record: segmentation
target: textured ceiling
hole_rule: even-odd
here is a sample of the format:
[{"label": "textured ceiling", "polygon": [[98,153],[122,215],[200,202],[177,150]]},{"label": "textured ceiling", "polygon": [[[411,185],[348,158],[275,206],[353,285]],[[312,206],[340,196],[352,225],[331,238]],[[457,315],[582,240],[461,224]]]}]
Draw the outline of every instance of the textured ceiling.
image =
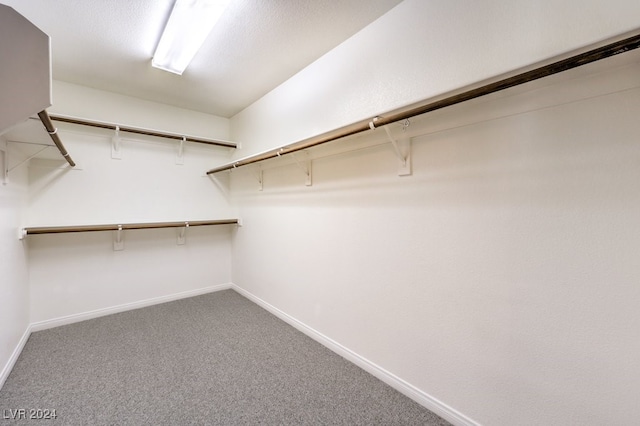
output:
[{"label": "textured ceiling", "polygon": [[51,36],[54,79],[110,91],[226,117],[232,116],[397,5],[402,0],[233,0],[197,55],[181,77],[151,67],[151,58],[173,4],[173,0],[0,0],[0,2],[11,6]]}]

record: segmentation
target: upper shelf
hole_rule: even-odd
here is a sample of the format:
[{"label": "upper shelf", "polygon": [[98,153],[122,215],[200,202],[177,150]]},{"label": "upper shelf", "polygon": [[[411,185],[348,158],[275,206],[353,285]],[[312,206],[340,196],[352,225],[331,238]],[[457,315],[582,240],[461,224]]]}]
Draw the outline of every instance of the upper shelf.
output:
[{"label": "upper shelf", "polygon": [[42,111],[51,105],[51,67],[50,40],[48,36],[9,6],[0,4],[0,57],[2,61],[0,68],[0,133]]},{"label": "upper shelf", "polygon": [[53,121],[61,122],[91,127],[106,129],[123,132],[176,140],[203,144],[236,149],[238,145],[233,142],[217,139],[204,138],[162,131],[143,128],[116,124],[80,118],[57,115],[50,115]]},{"label": "upper shelf", "polygon": [[22,237],[29,235],[42,234],[72,233],[81,232],[113,231],[149,229],[168,228],[179,228],[203,226],[222,225],[233,224],[240,225],[240,219],[219,219],[217,220],[206,220],[190,221],[168,222],[132,223],[92,225],[64,226],[32,227],[27,227],[20,231]]},{"label": "upper shelf", "polygon": [[[23,122],[33,115],[37,114],[54,144],[71,167],[76,166],[57,135],[57,131],[51,122],[46,110],[51,104],[51,64],[50,41],[49,36],[9,6],[0,4],[0,57],[4,60],[0,69],[0,134],[19,123]],[[3,165],[3,174],[5,183],[8,170],[6,161]]]},{"label": "upper shelf", "polygon": [[[293,153],[353,135],[434,111],[517,86],[572,69],[622,53],[636,49],[640,46],[640,33],[632,36],[587,50],[570,57],[550,63],[546,63],[512,76],[457,92],[452,95],[436,100],[430,99],[396,110],[375,117],[369,120],[363,120],[344,127],[281,147],[240,159],[211,169],[205,172],[209,175]],[[387,133],[392,143],[396,146],[391,134]]]}]

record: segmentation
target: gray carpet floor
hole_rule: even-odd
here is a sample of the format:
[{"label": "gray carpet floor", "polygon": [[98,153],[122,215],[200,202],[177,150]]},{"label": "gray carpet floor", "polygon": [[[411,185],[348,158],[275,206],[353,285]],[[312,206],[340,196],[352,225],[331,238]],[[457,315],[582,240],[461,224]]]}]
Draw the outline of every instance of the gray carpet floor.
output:
[{"label": "gray carpet floor", "polygon": [[[354,425],[446,425],[450,424],[232,290],[227,290],[117,314],[38,332],[32,334],[0,393],[0,424],[129,425],[180,425],[193,424],[226,425],[260,424],[271,425],[335,424]],[[29,409],[56,410],[56,420],[4,420],[15,409]]]}]

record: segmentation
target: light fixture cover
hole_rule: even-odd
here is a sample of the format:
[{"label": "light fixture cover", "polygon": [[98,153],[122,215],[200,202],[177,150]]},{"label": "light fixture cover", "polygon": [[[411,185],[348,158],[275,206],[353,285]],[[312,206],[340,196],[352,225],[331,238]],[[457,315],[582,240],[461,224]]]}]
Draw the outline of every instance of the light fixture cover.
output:
[{"label": "light fixture cover", "polygon": [[155,52],[152,61],[152,66],[170,72],[181,75],[189,64],[224,11],[230,0],[176,0],[173,9]]}]

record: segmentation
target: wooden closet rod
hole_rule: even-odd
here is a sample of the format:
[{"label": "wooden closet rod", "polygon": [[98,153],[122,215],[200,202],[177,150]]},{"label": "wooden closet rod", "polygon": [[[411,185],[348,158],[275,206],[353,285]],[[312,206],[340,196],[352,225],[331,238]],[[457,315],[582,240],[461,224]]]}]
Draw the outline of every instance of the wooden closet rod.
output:
[{"label": "wooden closet rod", "polygon": [[228,170],[302,150],[377,128],[395,122],[400,121],[497,92],[600,60],[640,47],[640,34],[588,51],[529,71],[447,97],[436,101],[426,100],[401,109],[395,110],[369,120],[365,120],[282,147],[251,156],[208,170],[206,174],[212,174]]},{"label": "wooden closet rod", "polygon": [[59,150],[62,155],[71,167],[75,167],[75,162],[74,162],[65,148],[57,133],[57,128],[55,128],[47,111],[44,110],[40,112],[39,111],[38,116],[56,146]]},{"label": "wooden closet rod", "polygon": [[51,115],[51,120],[79,125],[114,130],[118,129],[123,132],[138,134],[177,140],[183,140],[196,143],[233,148],[237,148],[237,144],[232,142],[219,140],[199,138],[183,135],[127,126],[121,126],[113,124],[71,117],[55,115]]},{"label": "wooden closet rod", "polygon": [[238,219],[226,219],[224,220],[213,220],[193,221],[171,222],[137,223],[93,225],[71,226],[41,227],[30,227],[24,228],[24,235],[47,234],[82,232],[109,231],[145,229],[164,228],[173,228],[216,225],[237,224],[239,223]]}]

